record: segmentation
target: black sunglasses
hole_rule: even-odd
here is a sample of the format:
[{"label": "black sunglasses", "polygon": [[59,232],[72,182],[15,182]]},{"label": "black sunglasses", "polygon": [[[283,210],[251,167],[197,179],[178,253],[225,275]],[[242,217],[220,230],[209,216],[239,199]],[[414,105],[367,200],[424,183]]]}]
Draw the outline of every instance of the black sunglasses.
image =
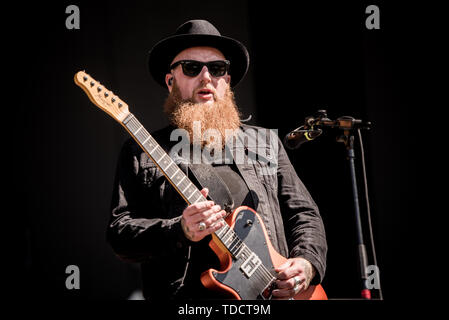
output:
[{"label": "black sunglasses", "polygon": [[202,70],[205,65],[207,67],[210,74],[215,77],[220,77],[224,75],[229,71],[230,61],[226,60],[221,60],[206,62],[202,62],[194,60],[181,60],[174,63],[170,66],[170,70],[174,69],[181,64],[184,75],[191,77],[196,77]]}]

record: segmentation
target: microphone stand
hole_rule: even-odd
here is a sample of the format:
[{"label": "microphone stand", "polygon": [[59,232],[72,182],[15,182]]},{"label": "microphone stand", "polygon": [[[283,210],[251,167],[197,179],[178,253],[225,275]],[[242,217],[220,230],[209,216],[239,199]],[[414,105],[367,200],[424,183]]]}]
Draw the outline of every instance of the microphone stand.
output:
[{"label": "microphone stand", "polygon": [[372,123],[349,117],[341,117],[335,120],[332,120],[327,117],[327,110],[318,110],[316,116],[306,118],[305,129],[318,130],[325,127],[343,129],[343,135],[337,138],[337,142],[341,142],[345,144],[347,152],[347,158],[349,162],[352,188],[355,215],[359,263],[358,264],[362,283],[361,296],[364,299],[371,299],[371,292],[367,285],[367,272],[368,262],[362,229],[358,192],[355,166],[354,137],[354,129],[370,129]]},{"label": "microphone stand", "polygon": [[364,299],[371,299],[371,292],[368,288],[366,283],[367,277],[367,266],[368,268],[366,249],[363,236],[360,212],[359,200],[355,166],[354,137],[352,130],[344,130],[344,135],[340,137],[336,140],[345,144],[347,152],[347,158],[349,162],[351,179],[353,197],[354,205],[358,250],[359,264],[358,263],[362,283],[361,296]]}]

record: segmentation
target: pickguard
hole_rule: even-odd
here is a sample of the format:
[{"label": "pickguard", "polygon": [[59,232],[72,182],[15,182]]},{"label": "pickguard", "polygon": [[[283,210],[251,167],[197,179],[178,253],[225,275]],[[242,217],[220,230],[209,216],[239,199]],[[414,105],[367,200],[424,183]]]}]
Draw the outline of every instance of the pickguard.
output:
[{"label": "pickguard", "polygon": [[[234,226],[234,231],[250,250],[255,253],[269,272],[275,277],[274,267],[268,249],[261,223],[254,213],[249,210],[242,210],[237,214]],[[242,299],[254,299],[254,297],[260,298],[259,294],[263,291],[264,284],[257,272],[248,277],[241,269],[241,265],[246,261],[242,259],[233,259],[231,268],[225,273],[215,273],[214,276],[216,280],[236,291]]]}]

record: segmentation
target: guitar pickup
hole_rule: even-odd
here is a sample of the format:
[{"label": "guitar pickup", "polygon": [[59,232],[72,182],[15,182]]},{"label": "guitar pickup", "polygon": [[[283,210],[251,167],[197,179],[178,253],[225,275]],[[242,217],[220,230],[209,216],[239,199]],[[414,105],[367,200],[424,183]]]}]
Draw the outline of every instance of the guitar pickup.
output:
[{"label": "guitar pickup", "polygon": [[259,257],[253,252],[250,255],[246,260],[240,267],[240,268],[243,272],[247,278],[250,278],[253,273],[255,272],[258,267],[262,263]]}]

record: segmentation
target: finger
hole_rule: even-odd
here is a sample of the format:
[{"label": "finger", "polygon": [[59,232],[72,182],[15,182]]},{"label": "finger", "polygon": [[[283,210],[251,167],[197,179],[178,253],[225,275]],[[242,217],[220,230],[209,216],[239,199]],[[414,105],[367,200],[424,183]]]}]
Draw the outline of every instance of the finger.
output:
[{"label": "finger", "polygon": [[295,296],[304,290],[304,284],[301,284],[292,288],[286,289],[274,289],[272,293],[274,297],[281,298],[291,298]]},{"label": "finger", "polygon": [[222,210],[218,212],[209,216],[209,218],[204,221],[206,225],[207,226],[211,226],[225,215],[227,213],[223,210]]},{"label": "finger", "polygon": [[217,221],[208,228],[209,232],[208,234],[211,234],[220,229],[226,224],[224,221]]},{"label": "finger", "polygon": [[293,289],[296,284],[296,282],[294,278],[291,278],[287,280],[278,280],[276,281],[276,285],[278,289]]},{"label": "finger", "polygon": [[207,198],[209,191],[209,189],[208,188],[204,188],[200,191],[202,195],[206,198]]},{"label": "finger", "polygon": [[197,212],[191,215],[188,222],[194,224],[201,222],[204,222],[212,216],[220,211],[220,209],[221,209],[219,205],[214,205],[209,209],[199,212]]},{"label": "finger", "polygon": [[203,211],[211,208],[214,204],[214,202],[212,201],[204,201],[196,203],[189,205],[185,210],[184,208],[183,214],[186,218],[198,212],[202,212]]},{"label": "finger", "polygon": [[298,270],[294,268],[287,268],[289,269],[284,269],[284,270],[278,273],[278,277],[276,278],[283,280],[287,280],[294,277],[294,276],[299,274]]},{"label": "finger", "polygon": [[299,274],[299,270],[291,266],[281,270],[280,272],[278,272],[277,278],[281,280],[287,280]]},{"label": "finger", "polygon": [[194,241],[196,242],[201,240],[206,236],[211,234],[223,227],[225,223],[224,221],[218,221],[218,222],[202,231],[197,231],[193,233],[192,241]]},{"label": "finger", "polygon": [[288,268],[292,265],[293,261],[289,259],[281,265],[275,268],[276,273],[277,272],[280,272],[287,268]]},{"label": "finger", "polygon": [[[224,210],[221,210],[211,216],[208,221],[202,220],[194,222],[194,218],[189,217],[186,223],[187,219],[183,218],[186,229],[189,235],[189,239],[193,241],[199,241],[207,235],[212,233],[218,230],[225,225],[225,221],[220,221],[218,220],[227,214]],[[206,229],[202,230],[199,229],[199,223],[203,221],[206,225]],[[217,206],[217,207],[219,211],[219,206]],[[194,217],[197,215],[193,216]]]},{"label": "finger", "polygon": [[[272,295],[277,298],[290,298],[296,295],[297,294],[294,290],[293,288],[291,289],[276,289],[272,291]],[[299,289],[298,294],[300,291]]]}]

